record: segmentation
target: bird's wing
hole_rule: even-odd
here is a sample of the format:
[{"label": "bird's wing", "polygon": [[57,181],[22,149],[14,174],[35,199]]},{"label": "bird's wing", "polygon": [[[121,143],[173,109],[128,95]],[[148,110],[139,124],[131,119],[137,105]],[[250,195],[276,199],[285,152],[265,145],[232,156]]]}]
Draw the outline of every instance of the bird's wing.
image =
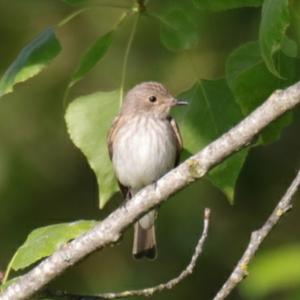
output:
[{"label": "bird's wing", "polygon": [[[112,160],[113,156],[113,142],[114,140],[119,127],[119,123],[122,122],[122,118],[119,117],[121,116],[117,116],[113,121],[112,125],[108,133],[107,138],[107,143],[110,160]],[[117,180],[120,190],[124,198],[124,199],[128,199],[129,195],[129,187],[127,187],[123,185]]]},{"label": "bird's wing", "polygon": [[177,166],[180,160],[180,153],[183,148],[183,143],[180,131],[178,126],[174,118],[170,117],[169,120],[172,130],[173,133],[176,141],[176,147],[177,149],[175,162],[175,166]]},{"label": "bird's wing", "polygon": [[112,126],[111,126],[107,136],[107,143],[109,154],[110,159],[112,160],[113,154],[113,143],[115,136],[117,132],[119,120],[120,120],[120,116],[117,116],[113,121]]}]

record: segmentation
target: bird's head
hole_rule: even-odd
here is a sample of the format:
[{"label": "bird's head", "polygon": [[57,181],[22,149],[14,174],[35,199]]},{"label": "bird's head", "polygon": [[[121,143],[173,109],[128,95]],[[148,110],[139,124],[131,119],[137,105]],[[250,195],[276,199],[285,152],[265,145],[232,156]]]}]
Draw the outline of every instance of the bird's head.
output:
[{"label": "bird's head", "polygon": [[129,90],[124,100],[122,108],[122,112],[126,114],[138,114],[140,113],[153,114],[153,116],[160,118],[165,118],[169,116],[171,108],[178,105],[184,105],[188,102],[174,98],[162,84],[155,82],[145,82],[135,86],[130,90]]}]

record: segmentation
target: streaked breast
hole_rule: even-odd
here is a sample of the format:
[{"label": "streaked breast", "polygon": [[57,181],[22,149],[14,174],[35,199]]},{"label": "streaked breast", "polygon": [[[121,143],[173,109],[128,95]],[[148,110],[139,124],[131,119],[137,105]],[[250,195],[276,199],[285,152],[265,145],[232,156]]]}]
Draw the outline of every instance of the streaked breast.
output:
[{"label": "streaked breast", "polygon": [[138,189],[155,181],[159,178],[174,166],[176,154],[176,144],[172,129],[168,121],[155,118],[142,115],[144,116],[138,116],[126,122],[116,135],[113,147],[113,164],[115,172],[119,180],[123,185]]}]

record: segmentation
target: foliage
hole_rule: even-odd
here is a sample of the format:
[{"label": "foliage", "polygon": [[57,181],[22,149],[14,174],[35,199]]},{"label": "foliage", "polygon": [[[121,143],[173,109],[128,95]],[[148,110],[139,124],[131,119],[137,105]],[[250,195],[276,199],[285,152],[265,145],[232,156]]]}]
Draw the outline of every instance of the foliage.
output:
[{"label": "foliage", "polygon": [[196,45],[198,41],[198,34],[195,29],[197,28],[191,19],[188,13],[183,10],[179,8],[172,8],[161,20],[161,24],[160,37],[162,42],[169,50],[174,51],[188,49]]},{"label": "foliage", "polygon": [[[100,92],[77,98],[71,102],[67,109],[65,117],[69,134],[74,143],[85,155],[91,167],[95,173],[98,181],[99,189],[100,208],[102,208],[110,198],[112,194],[118,190],[116,182],[113,175],[112,165],[108,158],[108,150],[106,144],[106,136],[113,119],[118,111],[119,105],[118,103],[119,91],[112,91],[110,92]],[[99,111],[103,112],[100,115]]]},{"label": "foliage", "polygon": [[25,81],[30,78],[36,75],[50,63],[57,55],[60,52],[61,48],[60,44],[52,28],[49,28],[40,34],[31,42],[26,46],[23,49],[15,60],[7,70],[0,80],[0,97],[12,91],[13,87],[16,83]]},{"label": "foliage", "polygon": [[[7,278],[11,269],[17,271],[25,268],[36,262],[41,259],[50,255],[58,249],[63,245],[92,228],[96,223],[95,221],[76,221],[76,222],[51,225],[43,227],[36,229],[29,234],[26,240],[19,248],[16,252],[12,259],[6,272],[6,278]],[[4,279],[4,284],[6,281]]]},{"label": "foliage", "polygon": [[265,0],[263,4],[262,11],[262,17],[260,29],[259,34],[259,40],[261,52],[263,58],[270,72],[277,76],[280,76],[275,66],[273,56],[276,51],[280,50],[282,42],[284,38],[285,32],[290,22],[289,4],[289,0]]},{"label": "foliage", "polygon": [[[224,79],[212,81],[204,81],[198,82],[190,89],[178,97],[189,100],[190,104],[185,108],[180,108],[175,116],[179,121],[179,125],[184,136],[186,155],[181,158],[184,159],[192,153],[196,153],[200,149],[221,135],[228,130],[242,119],[242,114],[233,96]],[[208,177],[211,182],[221,189],[231,202],[233,202],[234,194],[234,186],[247,154],[247,149],[236,154],[218,166],[210,173]]]},{"label": "foliage", "polygon": [[250,7],[261,6],[263,1],[264,0],[226,0],[228,1],[220,0],[193,0],[195,5],[198,9],[202,9],[215,11],[224,10],[242,7]]},{"label": "foliage", "polygon": [[257,256],[253,262],[250,269],[250,275],[241,286],[241,293],[248,299],[264,299],[272,294],[285,289],[295,288],[299,287],[300,281],[300,267],[298,263],[296,263],[300,258],[300,244],[292,244],[283,246],[264,252]]},{"label": "foliage", "polygon": [[105,54],[109,47],[112,41],[113,33],[114,32],[108,32],[108,33],[104,35],[99,37],[83,57],[78,67],[73,75],[69,86],[71,87],[78,81],[84,77],[97,63]]},{"label": "foliage", "polygon": [[[288,27],[291,23],[292,0],[232,0],[228,1],[216,0],[195,0],[186,2],[184,6],[170,6],[161,11],[152,11],[145,7],[135,3],[127,9],[123,7],[117,24],[111,24],[111,28],[105,34],[98,37],[83,55],[68,84],[65,95],[68,95],[71,88],[86,76],[107,53],[114,41],[112,37],[120,31],[120,24],[134,15],[139,15],[160,26],[159,35],[162,44],[175,55],[194,48],[200,43],[201,39],[199,24],[201,20],[195,15],[238,8],[255,7],[262,12],[257,39],[238,46],[227,58],[225,78],[214,80],[200,80],[196,78],[193,86],[179,95],[191,100],[190,106],[183,111],[174,113],[179,122],[183,135],[185,150],[183,158],[200,150],[231,127],[261,104],[275,89],[289,85],[300,78],[299,63],[297,56],[297,46],[288,32]],[[106,146],[106,137],[107,131],[120,105],[119,100],[123,93],[127,63],[139,18],[136,19],[124,50],[124,59],[121,71],[121,86],[111,91],[100,91],[75,98],[66,109],[65,118],[69,135],[74,144],[83,152],[96,176],[99,189],[100,209],[117,193],[117,186]],[[36,75],[43,69],[60,53],[61,47],[56,33],[59,27],[47,29],[26,45],[1,78],[0,83],[0,97],[12,91],[15,84],[25,81]],[[79,223],[72,224],[59,224],[40,228],[30,234],[25,242],[16,253],[10,266],[15,270],[22,269],[51,254],[60,246],[91,227],[94,223]],[[208,175],[208,179],[233,202],[236,182],[247,156],[249,148],[236,154],[216,168]],[[260,136],[255,145],[272,142],[279,138],[283,128],[292,121],[291,115],[286,115],[266,129]],[[79,5],[87,9],[92,8],[96,1],[72,0],[64,0],[64,4]],[[86,9],[80,9],[59,25],[64,26],[76,16],[84,13]],[[47,243],[40,243],[40,239],[46,239]],[[37,250],[37,243],[43,246]],[[196,14],[189,14],[188,9]],[[109,75],[114,77],[119,74]]]},{"label": "foliage", "polygon": [[[226,73],[227,80],[236,100],[245,116],[249,114],[254,109],[259,105],[279,86],[283,88],[293,83],[299,79],[300,74],[299,63],[299,59],[288,57],[282,53],[278,53],[277,57],[280,62],[280,69],[285,79],[279,78],[268,71],[267,67],[262,58],[258,42],[250,42],[241,46],[234,50],[227,60]],[[267,127],[260,136],[260,142],[265,143],[272,142],[280,137],[281,130],[291,122],[291,114],[287,114]]]}]

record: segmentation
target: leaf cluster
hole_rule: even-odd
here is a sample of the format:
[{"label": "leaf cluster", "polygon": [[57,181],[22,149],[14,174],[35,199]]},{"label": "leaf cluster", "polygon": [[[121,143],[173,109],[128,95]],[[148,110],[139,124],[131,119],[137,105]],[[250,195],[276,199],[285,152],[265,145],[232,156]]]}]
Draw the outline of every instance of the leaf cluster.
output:
[{"label": "leaf cluster", "polygon": [[[173,112],[182,132],[184,143],[183,159],[195,153],[236,124],[258,106],[276,89],[285,87],[298,80],[300,75],[297,45],[289,31],[292,22],[293,2],[286,0],[191,0],[179,2],[173,5],[166,5],[164,11],[154,11],[147,6],[141,7],[138,2],[126,5],[110,4],[120,9],[120,17],[107,33],[101,35],[86,49],[70,77],[65,94],[66,99],[70,90],[83,79],[101,60],[110,49],[117,31],[128,18],[135,18],[127,43],[124,47],[124,59],[121,71],[121,82],[118,89],[111,91],[100,91],[79,97],[70,101],[64,99],[66,103],[65,120],[70,138],[85,156],[97,179],[99,190],[99,205],[101,209],[118,190],[109,158],[106,143],[106,133],[119,109],[124,93],[128,59],[140,18],[146,18],[160,26],[159,36],[162,44],[170,51],[175,53],[189,50],[201,43],[201,27],[202,21],[199,16],[240,8],[255,7],[261,15],[257,39],[241,45],[232,51],[227,60],[224,78],[212,80],[201,80],[197,77],[192,87],[177,96],[190,100],[190,105],[183,110]],[[45,30],[25,46],[0,79],[0,97],[13,91],[16,84],[25,81],[38,74],[50,64],[63,49],[56,33],[62,26],[66,26],[73,18],[103,4],[98,0],[64,0],[65,4],[75,6],[75,11],[55,26]],[[25,242],[18,250],[11,261],[8,269],[19,270],[29,266],[43,257],[48,256],[60,246],[93,226],[93,221],[80,221],[76,223],[54,225],[38,229],[30,234]],[[236,182],[251,147],[237,153],[210,172],[207,178],[233,202]],[[253,143],[252,147],[272,142],[279,138],[283,128],[292,121],[292,115],[288,114],[265,129]],[[47,248],[40,242],[47,239]]]}]

